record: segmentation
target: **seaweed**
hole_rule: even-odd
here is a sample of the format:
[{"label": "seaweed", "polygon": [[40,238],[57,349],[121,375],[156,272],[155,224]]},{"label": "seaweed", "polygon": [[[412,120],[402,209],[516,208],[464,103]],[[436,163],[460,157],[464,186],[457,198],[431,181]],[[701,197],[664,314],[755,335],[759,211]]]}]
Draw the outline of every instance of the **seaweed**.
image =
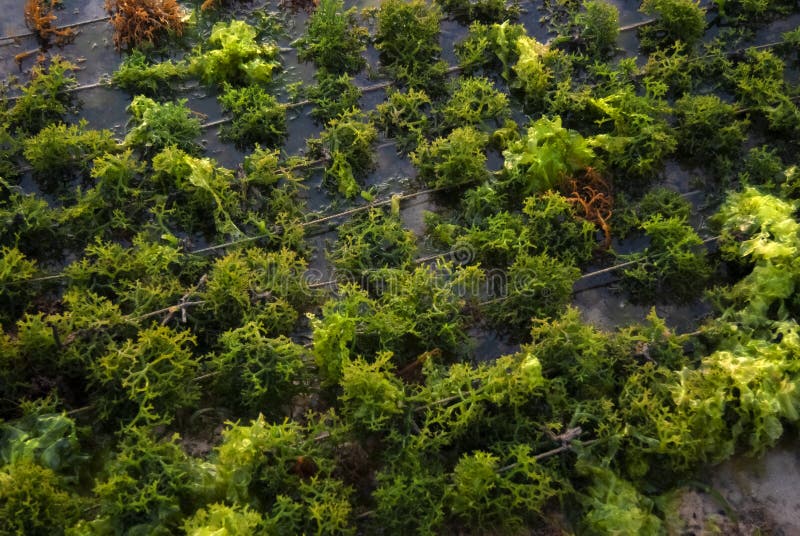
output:
[{"label": "seaweed", "polygon": [[277,417],[282,416],[286,409],[275,401],[288,400],[307,391],[307,382],[310,375],[306,363],[308,351],[285,336],[270,337],[270,328],[253,320],[220,335],[219,342],[220,350],[211,357],[209,367],[215,374],[213,386],[214,394],[254,414],[260,413]]},{"label": "seaweed", "polygon": [[497,291],[498,295],[485,306],[487,320],[497,329],[505,332],[514,337],[523,338],[531,325],[531,319],[544,319],[557,317],[563,312],[570,300],[573,286],[580,273],[576,267],[543,254],[539,255],[529,255],[521,252],[508,268],[507,280]]},{"label": "seaweed", "polygon": [[53,26],[58,17],[52,12],[56,9],[62,7],[62,0],[26,0],[24,11],[24,15],[26,26],[36,34],[37,38],[43,46],[47,46],[50,42],[51,38],[55,38],[55,44],[60,47],[70,43],[75,37],[75,33],[71,27],[61,28]]},{"label": "seaweed", "polygon": [[377,129],[358,108],[352,108],[329,121],[318,139],[310,139],[308,142],[310,153],[320,157],[329,157],[330,161],[325,170],[325,180],[337,187],[338,191],[347,198],[351,198],[358,194],[360,187],[356,181],[365,177],[375,166],[375,157],[372,146],[377,138]]},{"label": "seaweed", "polygon": [[376,107],[378,125],[382,127],[387,136],[393,136],[397,138],[400,146],[403,150],[413,150],[425,137],[431,124],[430,119],[432,108],[432,102],[429,96],[422,90],[408,89],[407,91],[389,90],[386,101]]},{"label": "seaweed", "polygon": [[[8,124],[0,121],[0,178],[12,181],[17,178],[20,174],[16,161],[20,155],[22,147],[22,143],[17,137],[13,135]],[[8,187],[4,183],[2,187]]]},{"label": "seaweed", "polygon": [[281,144],[288,134],[286,123],[286,116],[285,107],[278,103],[277,99],[259,87],[251,86],[239,89],[225,84],[223,91],[219,98],[221,108],[233,116],[232,124],[224,126],[221,130],[221,136],[225,139],[232,141],[239,147],[244,149],[258,143],[273,147]]},{"label": "seaweed", "polygon": [[151,156],[168,147],[176,147],[191,154],[199,153],[200,147],[195,140],[199,136],[201,131],[199,119],[186,107],[187,99],[181,99],[175,102],[160,103],[142,95],[135,96],[128,108],[133,126],[127,134],[123,145],[137,149],[147,156]]},{"label": "seaweed", "polygon": [[215,260],[209,268],[204,286],[197,295],[202,303],[196,315],[207,336],[237,328],[251,321],[260,325],[267,336],[272,337],[289,334],[302,312],[315,300],[316,294],[308,289],[301,278],[307,267],[306,261],[295,252],[287,249],[267,252],[255,246],[241,251],[235,251]]},{"label": "seaweed", "polygon": [[342,376],[342,366],[353,356],[373,356],[380,351],[392,352],[394,364],[401,370],[414,362],[427,352],[434,352],[447,361],[463,359],[469,353],[471,345],[467,331],[469,317],[464,309],[464,299],[478,288],[482,275],[477,268],[456,268],[452,264],[440,263],[436,272],[425,266],[418,266],[414,270],[385,268],[368,272],[366,282],[374,297],[356,283],[343,283],[339,286],[340,298],[323,303],[321,317],[311,316],[313,332],[313,353],[323,382],[328,385],[338,384]]},{"label": "seaweed", "polygon": [[[172,193],[174,218],[181,226],[194,232],[203,232],[210,236],[217,234],[221,236],[240,236],[244,233],[240,227],[245,216],[244,212],[243,195],[248,192],[235,189],[237,180],[232,171],[219,166],[213,159],[194,157],[173,146],[169,146],[153,157],[153,168],[155,172],[152,178],[159,182],[164,195]],[[208,218],[209,212],[213,217]]]},{"label": "seaweed", "polygon": [[125,59],[111,78],[111,83],[133,95],[142,95],[153,97],[167,95],[175,90],[174,83],[186,79],[188,75],[188,63],[184,61],[174,62],[170,60],[155,63],[151,63],[145,54],[135,48]]},{"label": "seaweed", "polygon": [[184,515],[190,514],[192,489],[198,490],[200,471],[194,468],[192,462],[177,443],[177,434],[161,441],[149,430],[142,428],[132,428],[127,432],[107,466],[107,472],[103,479],[98,479],[94,491],[99,500],[99,512],[92,524],[105,526],[107,530],[121,532],[132,529],[154,533],[177,530]]},{"label": "seaweed", "polygon": [[657,534],[662,531],[662,521],[654,514],[655,506],[653,501],[640,493],[631,483],[626,481],[607,468],[582,463],[579,470],[591,478],[591,484],[581,499],[586,509],[583,525],[588,532],[606,533]]},{"label": "seaweed", "polygon": [[675,133],[667,121],[668,115],[671,110],[667,102],[653,95],[638,95],[634,87],[625,83],[617,92],[604,97],[590,99],[591,104],[603,117],[597,121],[600,125],[608,123],[611,127],[607,135],[595,136],[595,144],[606,152],[606,161],[617,174],[625,177],[625,181],[617,181],[616,187],[629,191],[640,191],[651,182],[667,157],[672,154],[677,145]]},{"label": "seaweed", "polygon": [[105,8],[110,16],[110,22],[114,29],[113,41],[118,50],[134,48],[144,44],[157,46],[170,36],[182,37],[184,29],[184,23],[183,10],[176,0],[105,0]]},{"label": "seaweed", "polygon": [[91,504],[75,493],[70,491],[69,487],[53,471],[30,462],[17,462],[0,467],[0,531],[9,534],[23,534],[35,536],[62,534],[82,517],[82,510]]},{"label": "seaweed", "polygon": [[530,109],[540,106],[544,102],[547,89],[549,88],[554,75],[551,68],[546,64],[548,57],[552,57],[554,53],[550,51],[548,46],[540,43],[535,39],[522,34],[516,40],[515,45],[517,53],[517,61],[511,68],[511,72],[505,72],[504,77],[510,81],[511,87],[520,91],[524,96],[526,107]]},{"label": "seaweed", "polygon": [[[581,264],[589,260],[597,246],[596,229],[594,224],[582,218],[573,201],[556,192],[550,191],[528,197],[522,203],[522,214],[497,211],[497,206],[507,204],[507,197],[491,184],[485,184],[465,192],[461,207],[467,227],[454,226],[446,243],[447,247],[465,248],[469,254],[468,260],[488,266],[503,268],[514,261],[518,255],[546,254],[568,263]],[[435,223],[427,218],[426,223]]]},{"label": "seaweed", "polygon": [[[616,56],[617,10],[605,1],[544,3],[544,26],[556,36],[545,44],[519,24],[499,23],[500,3],[394,1],[360,13],[325,0],[295,45],[314,70],[313,87],[296,82],[288,92],[296,102],[282,103],[277,16],[257,9],[247,23],[206,12],[234,2],[196,2],[197,46],[189,53],[155,51],[168,31],[132,50],[114,79],[133,94],[125,143],[69,117],[75,67],[59,59],[34,65],[31,83],[10,81],[0,108],[0,317],[0,418],[0,440],[0,532],[43,534],[205,534],[514,533],[535,530],[642,533],[670,530],[658,497],[735,453],[760,455],[800,421],[798,355],[798,172],[793,33],[781,45],[740,48],[754,29],[784,9],[785,1],[717,3],[723,28],[700,45],[697,4],[649,4],[660,20],[646,24],[644,47],[659,46],[645,64]],[[679,333],[652,309],[646,320],[612,331],[593,327],[570,305],[577,279],[594,288],[620,282],[629,302],[710,304],[714,312],[690,333]],[[191,76],[208,86],[229,118],[212,123],[244,150],[240,164],[202,152],[200,118],[184,101],[161,101]],[[378,131],[410,155],[418,174],[387,182],[375,175]],[[457,48],[458,66],[443,65],[441,7],[477,21]],[[297,109],[303,108],[325,127],[299,156],[287,155],[286,135]],[[650,185],[673,175],[672,158],[709,175],[690,196]],[[359,88],[369,38],[361,25],[371,25],[387,82]],[[721,186],[759,186],[730,194],[711,224],[719,236],[700,238]],[[35,180],[70,186],[50,195],[29,194],[22,156],[29,157]],[[607,253],[612,238],[625,238],[620,247],[645,246],[628,254]],[[426,238],[409,230],[423,211]],[[518,343],[519,351],[495,358],[505,345]]]},{"label": "seaweed", "polygon": [[192,408],[199,399],[199,387],[193,380],[199,369],[198,359],[190,351],[196,339],[186,331],[178,331],[162,326],[155,326],[138,332],[136,340],[129,340],[112,346],[107,353],[89,367],[90,376],[98,391],[98,401],[101,417],[120,423],[123,428],[169,423],[174,419],[175,412],[183,408]]},{"label": "seaweed", "polygon": [[498,90],[488,78],[482,78],[463,77],[458,79],[450,97],[441,110],[444,128],[451,128],[473,126],[482,130],[490,131],[501,122],[510,117],[511,112],[507,96]]},{"label": "seaweed", "polygon": [[509,533],[520,530],[538,514],[542,513],[548,501],[559,495],[558,485],[543,467],[538,464],[529,446],[518,445],[503,453],[503,458],[495,454],[478,450],[472,453],[463,455],[453,469],[452,482],[445,491],[445,501],[452,510],[452,515],[467,527],[475,527],[481,530],[501,530]]},{"label": "seaweed", "polygon": [[46,191],[62,189],[76,177],[87,178],[92,160],[107,153],[118,151],[118,145],[111,132],[107,130],[99,131],[87,129],[87,124],[84,119],[77,125],[54,124],[44,128],[37,134],[25,140],[23,153],[33,169],[35,177]]},{"label": "seaweed", "polygon": [[470,25],[469,33],[464,40],[456,44],[455,49],[459,62],[459,67],[467,74],[473,74],[481,70],[485,71],[502,73],[504,78],[508,79],[508,75],[512,66],[519,57],[517,46],[518,39],[526,35],[525,27],[520,24],[512,24],[508,20],[500,24],[496,23],[489,25],[477,22]]},{"label": "seaweed", "polygon": [[345,281],[350,280],[366,283],[365,277],[371,271],[382,268],[410,268],[416,246],[413,234],[403,228],[402,223],[397,217],[379,209],[373,209],[352,219],[340,227],[338,239],[329,257],[337,272]]},{"label": "seaweed", "polygon": [[16,286],[16,282],[23,282],[32,277],[39,271],[35,262],[29,259],[15,247],[3,246],[0,250],[0,296],[0,305],[2,305],[2,312],[0,316],[0,322],[5,323],[16,320],[18,316],[28,308],[29,304],[35,293],[32,288],[24,284]]},{"label": "seaweed", "polygon": [[711,170],[716,171],[715,175],[722,175],[731,168],[747,136],[748,120],[737,120],[734,107],[721,101],[716,95],[686,95],[675,103],[675,113],[677,120],[678,151],[693,161]]},{"label": "seaweed", "polygon": [[309,19],[306,34],[295,42],[298,52],[298,60],[303,61],[313,61],[320,71],[334,75],[354,74],[362,70],[366,65],[366,60],[363,56],[368,38],[368,30],[357,24],[356,8],[345,10],[343,0],[321,0]]},{"label": "seaweed", "polygon": [[503,187],[525,197],[537,192],[542,192],[557,186],[567,179],[569,175],[587,167],[592,164],[595,154],[590,143],[577,132],[563,127],[560,116],[550,119],[543,117],[532,122],[521,139],[510,144],[507,150],[503,151],[504,161],[504,176],[500,179]]},{"label": "seaweed", "polygon": [[440,60],[441,50],[438,39],[441,14],[437,5],[428,5],[422,0],[413,0],[409,2],[402,0],[386,0],[381,4],[377,19],[377,27],[375,35],[375,47],[380,53],[380,58],[383,66],[392,77],[411,88],[424,89],[430,93],[440,90],[447,65]]},{"label": "seaweed", "polygon": [[258,30],[244,21],[233,20],[228,23],[218,22],[213,27],[205,50],[201,47],[196,48],[190,60],[190,72],[199,77],[204,84],[219,85],[226,83],[236,87],[253,84],[264,85],[271,83],[274,72],[279,68],[278,47],[272,43],[260,43],[257,38]]},{"label": "seaweed", "polygon": [[[204,536],[222,531],[229,536],[245,536],[257,533],[264,523],[262,515],[246,506],[234,507],[219,503],[214,503],[198,510],[184,522],[183,529],[188,536]],[[204,6],[215,0],[206,0],[203,5]]]},{"label": "seaweed", "polygon": [[765,24],[781,16],[790,13],[795,6],[786,0],[715,0],[714,4],[723,22],[732,26],[748,28],[757,27]]},{"label": "seaweed", "polygon": [[24,194],[19,187],[10,187],[8,196],[0,202],[0,244],[11,247],[16,247],[27,256],[34,258],[41,258],[45,255],[51,258],[57,258],[59,253],[54,244],[60,233],[60,229],[56,224],[57,218],[46,201],[32,194]]},{"label": "seaweed", "polygon": [[469,24],[476,21],[484,23],[500,23],[507,20],[513,20],[519,17],[520,9],[517,1],[508,4],[502,0],[437,0],[443,11],[463,24]]},{"label": "seaweed", "polygon": [[317,83],[307,88],[307,96],[314,106],[310,115],[317,121],[324,124],[352,109],[357,107],[363,92],[353,82],[348,74],[335,75],[323,70],[315,72]]},{"label": "seaweed", "polygon": [[644,0],[640,9],[645,14],[657,16],[656,23],[639,27],[640,47],[643,51],[651,51],[670,46],[679,41],[691,48],[698,42],[703,35],[706,27],[705,11],[700,5],[699,1],[689,0]]},{"label": "seaweed", "polygon": [[626,260],[635,262],[634,266],[623,269],[623,286],[630,292],[633,299],[640,302],[666,301],[685,302],[695,299],[705,286],[711,276],[712,268],[704,253],[696,251],[703,243],[692,228],[682,219],[676,216],[664,217],[658,214],[640,224],[642,229],[650,240],[648,247],[641,252],[623,256]]},{"label": "seaweed", "polygon": [[355,427],[371,432],[386,431],[395,424],[395,419],[404,412],[405,394],[401,382],[393,373],[391,361],[393,355],[389,352],[378,354],[372,362],[368,362],[361,358],[346,359],[342,366],[342,377],[340,382],[342,389],[340,400],[344,416],[352,421]]},{"label": "seaweed", "polygon": [[800,118],[800,110],[793,100],[792,91],[784,78],[785,63],[770,50],[748,49],[743,59],[733,68],[724,73],[740,103],[765,117],[770,129],[793,139],[798,136],[798,118]]},{"label": "seaweed", "polygon": [[612,236],[610,222],[613,215],[613,199],[609,183],[594,168],[587,168],[583,174],[577,178],[569,180],[570,184],[566,189],[571,191],[567,199],[575,205],[581,217],[594,224],[603,232],[604,239],[602,249],[607,250],[611,247]]},{"label": "seaweed", "polygon": [[59,56],[53,56],[48,65],[34,65],[31,69],[31,78],[28,84],[20,87],[22,94],[17,98],[15,103],[5,114],[10,128],[28,135],[35,134],[46,126],[63,119],[66,114],[73,110],[73,95],[68,91],[76,85],[75,77],[72,73],[77,70],[77,66],[63,59]]},{"label": "seaweed", "polygon": [[429,143],[423,140],[411,155],[412,161],[419,171],[419,177],[429,185],[438,188],[449,186],[467,185],[488,179],[489,173],[486,167],[486,157],[485,150],[489,138],[483,133],[470,126],[455,128],[447,137],[436,139]]},{"label": "seaweed", "polygon": [[616,48],[616,44],[619,33],[619,11],[616,6],[604,0],[591,0],[583,4],[584,10],[575,15],[575,23],[578,35],[577,39],[582,47],[592,57],[602,58],[611,54]]},{"label": "seaweed", "polygon": [[642,223],[658,215],[664,218],[676,217],[689,222],[692,208],[690,204],[682,195],[675,191],[664,187],[654,187],[647,192],[636,204],[630,203],[625,196],[616,200],[621,201],[619,209],[615,211],[612,221],[615,236],[624,238],[639,228]]}]

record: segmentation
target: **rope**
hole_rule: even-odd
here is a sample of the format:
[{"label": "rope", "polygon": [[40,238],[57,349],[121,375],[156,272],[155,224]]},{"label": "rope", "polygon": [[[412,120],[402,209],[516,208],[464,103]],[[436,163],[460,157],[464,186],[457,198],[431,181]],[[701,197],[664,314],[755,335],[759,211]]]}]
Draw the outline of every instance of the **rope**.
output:
[{"label": "rope", "polygon": [[[459,184],[423,190],[407,194],[399,195],[395,195],[387,199],[373,202],[337,213],[322,217],[306,222],[300,224],[301,227],[308,227],[350,215],[377,207],[391,204],[394,201],[401,201],[427,194],[435,193],[453,188],[463,184]],[[280,226],[274,226],[272,232],[249,237],[245,237],[220,244],[199,249],[188,252],[190,254],[201,254],[241,244],[259,240],[271,237],[274,233],[280,231]]]},{"label": "rope", "polygon": [[[62,30],[72,28],[76,28],[96,23],[110,20],[112,16],[104,16],[106,17],[97,18],[66,25],[61,27],[53,28],[54,31]],[[35,31],[27,33],[0,37],[0,41],[11,41],[22,38],[36,35]],[[11,42],[7,43],[0,43],[0,47],[12,44]]]},{"label": "rope", "polygon": [[654,23],[659,19],[650,19],[620,27],[619,30],[620,33],[630,31],[650,24]]}]

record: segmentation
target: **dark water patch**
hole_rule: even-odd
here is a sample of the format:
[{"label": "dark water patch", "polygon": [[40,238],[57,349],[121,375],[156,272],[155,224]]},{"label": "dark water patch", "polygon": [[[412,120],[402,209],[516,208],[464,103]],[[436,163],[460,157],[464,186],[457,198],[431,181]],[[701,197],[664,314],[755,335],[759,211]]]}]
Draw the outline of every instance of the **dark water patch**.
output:
[{"label": "dark water patch", "polygon": [[289,134],[282,148],[287,154],[294,155],[304,154],[306,151],[306,139],[313,137],[318,137],[323,128],[316,123],[310,115],[312,108],[311,104],[291,110],[287,118],[289,123]]},{"label": "dark water patch", "polygon": [[479,327],[468,330],[474,345],[472,352],[474,357],[473,359],[475,363],[490,362],[502,356],[516,353],[520,351],[520,345],[510,342],[503,336],[492,330]]},{"label": "dark water patch", "polygon": [[[392,140],[387,140],[379,139],[376,145],[375,156],[376,168],[367,178],[365,182],[367,187],[376,187],[379,193],[397,192],[401,190],[388,186],[392,184],[397,184],[405,178],[416,176],[416,170],[409,159],[402,155],[398,154],[396,143]],[[406,188],[410,184],[406,182],[401,185]],[[384,183],[389,187],[383,187]]]},{"label": "dark water patch", "polygon": [[94,129],[110,129],[118,139],[124,138],[127,129],[126,125],[130,117],[125,111],[132,98],[124,92],[105,87],[98,87],[80,92],[79,98],[80,108],[78,114],[69,117],[68,122],[75,123],[84,118],[88,123],[88,127]]},{"label": "dark water patch", "polygon": [[418,256],[425,256],[438,253],[437,249],[424,249],[424,242],[422,239],[425,233],[424,214],[430,210],[433,200],[428,193],[403,203],[401,216],[405,228],[411,230],[417,236],[418,250]]},{"label": "dark water patch", "polygon": [[653,307],[659,317],[664,319],[667,325],[679,333],[685,333],[694,331],[699,323],[710,313],[711,308],[707,303],[700,301],[684,305],[636,305],[628,302],[618,288],[611,285],[603,287],[591,289],[576,293],[573,298],[572,305],[580,309],[583,319],[599,329],[606,331],[613,331],[620,327],[644,322]]}]

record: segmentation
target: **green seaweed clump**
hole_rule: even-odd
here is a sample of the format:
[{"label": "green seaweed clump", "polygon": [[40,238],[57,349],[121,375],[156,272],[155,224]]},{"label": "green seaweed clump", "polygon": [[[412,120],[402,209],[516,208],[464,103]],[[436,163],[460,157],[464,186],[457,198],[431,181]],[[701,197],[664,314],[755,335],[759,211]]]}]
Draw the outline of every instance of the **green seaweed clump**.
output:
[{"label": "green seaweed clump", "polygon": [[86,458],[81,452],[75,422],[65,415],[38,411],[28,412],[20,419],[12,423],[0,424],[0,460],[3,464],[26,463],[35,463],[62,475],[74,475],[78,473],[80,464]]},{"label": "green seaweed clump", "polygon": [[383,268],[410,268],[416,248],[416,242],[412,233],[404,228],[400,219],[396,216],[379,209],[372,209],[363,214],[356,216],[341,226],[339,230],[339,237],[329,257],[341,278],[361,278],[371,270]]},{"label": "green seaweed clump", "polygon": [[467,24],[477,21],[484,23],[498,23],[508,20],[512,20],[517,18],[519,14],[519,7],[518,2],[512,2],[507,4],[504,0],[437,0],[443,11],[462,23]]},{"label": "green seaweed clump", "polygon": [[733,69],[729,69],[725,74],[732,89],[741,104],[765,118],[772,133],[795,141],[800,133],[800,109],[795,102],[795,90],[785,77],[786,64],[773,51],[750,49],[746,51],[743,59]]},{"label": "green seaweed clump", "polygon": [[95,158],[118,151],[118,145],[110,131],[106,130],[99,131],[88,129],[85,120],[76,125],[67,125],[60,123],[47,126],[34,136],[26,139],[24,143],[24,155],[33,169],[34,175],[44,188],[50,190],[62,188],[77,177],[87,178],[92,162]]},{"label": "green seaweed clump", "polygon": [[685,220],[675,216],[667,217],[656,215],[641,224],[642,229],[650,240],[650,244],[641,252],[623,256],[628,261],[636,261],[635,265],[623,270],[623,283],[635,300],[641,302],[666,301],[687,302],[697,298],[703,290],[711,275],[711,267],[704,253],[697,251],[704,243]]},{"label": "green seaweed clump", "polygon": [[650,51],[670,46],[679,41],[685,44],[689,47],[693,47],[702,37],[706,29],[705,10],[700,5],[699,1],[691,0],[643,0],[640,10],[645,14],[658,17],[655,23],[643,26],[639,30],[641,50]]},{"label": "green seaweed clump", "polygon": [[454,129],[447,137],[436,139],[429,143],[424,140],[411,155],[412,161],[419,171],[419,178],[423,180],[429,185],[437,188],[451,186],[466,185],[486,180],[490,175],[486,167],[486,156],[485,151],[488,140],[488,135],[469,126]]},{"label": "green seaweed clump", "polygon": [[295,252],[287,249],[266,252],[257,246],[240,251],[233,251],[215,260],[209,270],[205,287],[198,295],[204,303],[197,313],[200,323],[206,327],[205,335],[210,336],[242,326],[251,321],[260,325],[265,334],[270,337],[290,334],[300,312],[316,300],[316,294],[305,285],[302,277],[307,267],[306,261]]},{"label": "green seaweed clump", "polygon": [[389,90],[387,99],[376,107],[377,121],[387,136],[393,136],[397,138],[400,146],[403,150],[413,149],[424,139],[431,123],[430,119],[432,106],[432,102],[429,96],[423,90],[409,89],[407,91]]},{"label": "green seaweed clump", "polygon": [[578,32],[580,43],[586,50],[590,56],[602,58],[607,56],[615,50],[617,39],[619,35],[619,11],[616,6],[605,0],[589,0],[583,4],[584,10],[575,15],[575,23],[578,28]]},{"label": "green seaweed clump", "polygon": [[489,322],[498,329],[519,336],[529,330],[532,318],[539,319],[555,318],[561,314],[571,299],[573,285],[581,273],[574,265],[568,264],[544,254],[538,255],[529,255],[522,253],[517,256],[513,263],[509,266],[506,280],[497,291],[498,295],[486,305],[486,315]]},{"label": "green seaweed clump", "polygon": [[29,259],[15,247],[3,246],[0,250],[0,285],[0,322],[6,322],[14,319],[28,307],[28,302],[35,294],[26,281],[34,276],[38,271],[36,262]]},{"label": "green seaweed clump", "polygon": [[580,471],[591,478],[591,484],[581,499],[586,511],[583,524],[588,533],[603,534],[659,534],[663,529],[661,520],[654,514],[655,506],[652,500],[643,495],[630,483],[621,478],[609,469],[584,463],[579,467]]},{"label": "green seaweed clump", "polygon": [[157,326],[139,331],[136,341],[128,340],[109,349],[108,353],[90,366],[92,380],[100,389],[101,414],[108,418],[121,419],[125,426],[148,425],[171,422],[179,409],[192,407],[200,397],[199,385],[193,380],[200,366],[190,350],[195,338],[186,331],[179,332],[164,326]]},{"label": "green seaweed clump", "polygon": [[334,75],[321,70],[314,74],[318,82],[307,89],[307,96],[314,106],[310,115],[319,122],[324,124],[352,109],[358,107],[362,92],[353,82],[348,74]]},{"label": "green seaweed clump", "polygon": [[113,74],[110,83],[134,95],[140,94],[152,97],[168,94],[175,90],[175,82],[181,81],[189,77],[188,63],[184,61],[175,62],[168,60],[156,63],[151,63],[145,54],[135,48],[125,59],[120,66]]},{"label": "green seaweed clump", "polygon": [[330,184],[335,185],[339,192],[347,198],[355,197],[360,190],[357,180],[365,177],[374,167],[374,152],[372,147],[377,137],[377,129],[359,109],[353,108],[329,121],[325,129],[317,140],[309,140],[309,146],[312,154],[331,159],[325,170],[325,178]]},{"label": "green seaweed clump", "polygon": [[99,499],[99,515],[86,528],[89,534],[93,533],[92,526],[99,528],[101,533],[165,534],[175,532],[180,525],[183,517],[191,513],[193,492],[202,492],[199,482],[195,481],[196,471],[190,459],[180,448],[177,434],[165,440],[158,440],[150,430],[143,428],[132,428],[127,431],[114,456],[107,465],[105,477],[96,483],[94,492]]},{"label": "green seaweed clump", "polygon": [[233,141],[237,147],[244,149],[257,143],[272,147],[279,146],[288,134],[285,107],[278,102],[276,98],[258,86],[250,86],[239,89],[230,87],[226,83],[224,92],[219,98],[222,109],[232,114],[233,118],[232,123],[221,128],[221,136],[225,139]]},{"label": "green seaweed clump", "polygon": [[355,7],[344,11],[344,2],[340,0],[321,0],[309,20],[306,34],[294,43],[298,49],[298,58],[302,61],[313,61],[318,69],[328,74],[354,74],[362,70],[366,65],[366,60],[363,56],[368,38],[368,30],[357,24]]},{"label": "green seaweed clump", "polygon": [[431,92],[439,90],[447,65],[440,60],[441,48],[439,44],[439,37],[441,13],[437,5],[429,5],[423,0],[385,0],[381,5],[378,14],[375,38],[375,47],[380,53],[381,62],[390,75],[403,84],[415,89],[425,89]]},{"label": "green seaweed clump", "polygon": [[91,504],[74,493],[70,493],[63,480],[51,470],[27,461],[21,461],[0,467],[0,534],[40,536],[63,535],[67,529],[80,520],[83,515],[83,510]]},{"label": "green seaweed clump", "polygon": [[496,89],[492,81],[486,78],[461,77],[457,82],[450,98],[445,104],[442,110],[443,122],[444,126],[451,128],[467,126],[473,126],[482,130],[488,130],[509,118],[511,114],[507,96]]},{"label": "green seaweed clump", "polygon": [[263,413],[268,415],[281,416],[284,412],[284,407],[277,401],[286,401],[305,391],[308,371],[305,361],[307,350],[284,336],[273,338],[269,337],[269,327],[255,321],[249,321],[240,327],[223,333],[219,339],[220,350],[212,358],[211,367],[216,374],[214,381],[214,392],[229,403],[238,405],[253,413]]},{"label": "green seaweed clump", "polygon": [[278,57],[280,52],[275,44],[258,43],[256,29],[243,21],[233,20],[228,23],[222,22],[215,24],[208,40],[208,50],[198,48],[191,60],[190,71],[201,79],[205,83],[211,85],[219,85],[226,83],[236,86],[254,84],[265,85],[272,81],[273,74],[279,67]]},{"label": "green seaweed clump", "polygon": [[233,507],[220,503],[215,503],[200,509],[184,522],[183,528],[188,536],[248,536],[258,533],[263,526],[264,521],[262,515],[246,506],[238,507]]},{"label": "green seaweed clump", "polygon": [[504,77],[508,80],[511,87],[521,92],[523,96],[526,109],[537,109],[545,102],[545,98],[554,76],[553,72],[549,65],[549,61],[557,54],[550,50],[549,46],[541,43],[534,38],[521,34],[514,43],[517,59],[509,71],[504,71]]},{"label": "green seaweed clump", "polygon": [[76,79],[73,73],[77,70],[77,66],[57,56],[53,56],[48,66],[34,65],[31,70],[31,80],[27,85],[19,86],[21,94],[12,107],[8,109],[5,115],[12,130],[18,130],[28,135],[37,133],[47,125],[63,120],[64,116],[72,111],[73,95],[68,91],[77,85]]},{"label": "green seaweed clump", "polygon": [[672,154],[678,144],[675,133],[668,122],[669,114],[672,110],[666,101],[653,95],[639,95],[633,86],[626,84],[616,92],[604,97],[590,99],[591,107],[601,114],[598,124],[610,126],[608,133],[595,136],[596,145],[606,153],[606,160],[610,167],[625,180],[616,182],[618,187],[634,191],[650,184],[663,165],[665,159]]},{"label": "green seaweed clump", "polygon": [[[459,67],[467,74],[473,74],[482,70],[488,74],[498,72],[508,81],[510,70],[519,57],[517,43],[520,38],[527,35],[525,27],[520,24],[513,24],[508,21],[502,23],[486,24],[476,22],[470,25],[469,33],[464,40],[456,44],[455,49],[459,62]],[[549,77],[552,73],[544,73]]]},{"label": "green seaweed clump", "polygon": [[53,246],[55,239],[60,236],[64,229],[56,223],[59,215],[53,211],[45,200],[33,194],[22,193],[21,188],[9,185],[0,178],[0,189],[4,194],[0,199],[0,245],[19,248],[25,255],[35,258],[42,258],[43,254],[48,259],[60,258],[60,248]]},{"label": "green seaweed clump", "polygon": [[311,316],[311,322],[314,334],[313,353],[322,378],[326,384],[334,385],[340,382],[344,365],[356,356],[374,356],[380,351],[392,352],[392,361],[400,369],[417,361],[417,367],[429,356],[446,360],[463,359],[468,355],[471,344],[467,331],[469,318],[464,310],[466,297],[477,295],[482,275],[478,268],[454,268],[452,264],[439,263],[434,270],[426,266],[418,266],[412,271],[405,269],[380,269],[367,273],[366,284],[371,290],[364,290],[358,283],[343,283],[339,285],[340,298],[323,303],[321,317]]},{"label": "green seaweed clump", "polygon": [[147,97],[140,95],[135,97],[128,108],[133,126],[129,131],[124,140],[125,145],[132,147],[141,151],[144,155],[151,156],[168,147],[173,146],[192,154],[199,152],[200,148],[195,140],[200,135],[201,129],[200,121],[187,106],[187,99],[182,99],[175,102],[159,103]]},{"label": "green seaweed clump", "polygon": [[501,180],[503,186],[516,194],[525,197],[557,187],[561,182],[574,173],[589,166],[595,158],[595,154],[588,140],[575,131],[563,127],[560,116],[553,119],[542,117],[529,125],[524,136],[520,140],[512,142],[507,150],[503,151],[504,161],[504,176]]},{"label": "green seaweed clump", "polygon": [[[20,154],[22,147],[21,141],[12,133],[4,115],[5,110],[0,106],[0,179],[7,180],[15,180],[20,174],[17,164],[17,160]],[[5,183],[1,187],[6,188]]]},{"label": "green seaweed clump", "polygon": [[676,102],[678,150],[692,160],[712,170],[724,171],[730,168],[740,151],[747,134],[746,130],[749,123],[747,120],[736,120],[736,111],[733,105],[724,103],[715,95],[686,95]]}]

